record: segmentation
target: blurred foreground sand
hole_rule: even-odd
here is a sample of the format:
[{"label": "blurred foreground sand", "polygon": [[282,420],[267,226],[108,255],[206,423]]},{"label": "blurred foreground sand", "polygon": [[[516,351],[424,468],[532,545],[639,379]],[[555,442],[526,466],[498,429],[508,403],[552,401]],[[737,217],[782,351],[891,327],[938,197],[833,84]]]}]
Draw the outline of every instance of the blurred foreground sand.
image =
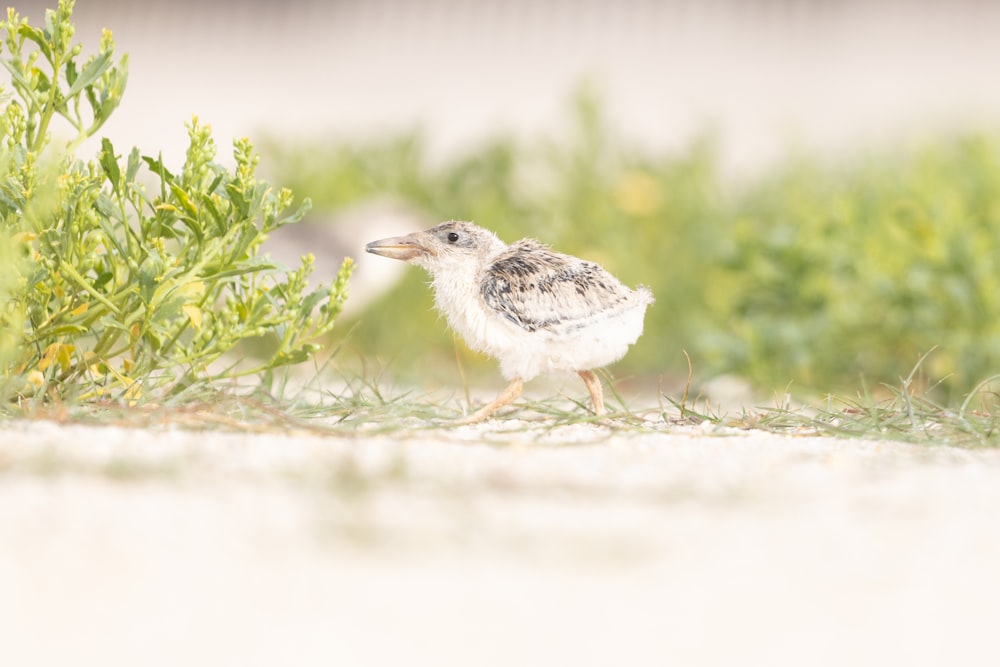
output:
[{"label": "blurred foreground sand", "polygon": [[644,435],[613,434],[590,424],[547,429],[513,421],[454,430],[340,437],[189,432],[171,428],[140,430],[14,421],[0,430],[0,662],[5,665],[464,665],[997,664],[996,619],[1000,607],[1000,453],[742,432],[713,434],[691,427]]}]

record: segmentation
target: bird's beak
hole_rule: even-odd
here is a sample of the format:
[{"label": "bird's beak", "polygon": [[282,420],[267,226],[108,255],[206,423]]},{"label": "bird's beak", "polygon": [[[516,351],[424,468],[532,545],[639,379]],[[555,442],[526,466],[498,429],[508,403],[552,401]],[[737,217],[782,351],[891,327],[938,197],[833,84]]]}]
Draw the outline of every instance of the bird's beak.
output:
[{"label": "bird's beak", "polygon": [[371,242],[366,245],[367,252],[385,257],[406,261],[425,255],[433,255],[437,254],[432,248],[425,244],[421,243],[418,233],[400,237],[392,237]]}]

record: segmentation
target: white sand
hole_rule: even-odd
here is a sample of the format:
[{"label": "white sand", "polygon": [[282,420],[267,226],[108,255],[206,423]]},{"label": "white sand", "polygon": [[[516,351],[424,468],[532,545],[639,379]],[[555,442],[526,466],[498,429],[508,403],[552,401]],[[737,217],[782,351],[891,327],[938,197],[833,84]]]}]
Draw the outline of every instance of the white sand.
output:
[{"label": "white sand", "polygon": [[762,434],[714,435],[692,428],[651,435],[613,435],[585,424],[548,432],[516,422],[450,431],[353,438],[138,430],[14,422],[0,432],[0,665],[775,665],[884,665],[997,664],[996,625],[1000,608],[1000,453]]}]

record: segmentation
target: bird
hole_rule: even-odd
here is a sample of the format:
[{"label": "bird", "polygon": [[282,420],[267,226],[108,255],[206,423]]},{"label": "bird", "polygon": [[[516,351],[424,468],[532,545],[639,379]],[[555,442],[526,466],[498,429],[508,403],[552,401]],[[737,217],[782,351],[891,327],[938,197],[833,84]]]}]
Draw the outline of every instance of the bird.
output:
[{"label": "bird", "polygon": [[469,222],[452,220],[408,235],[374,240],[365,246],[366,252],[420,266],[430,273],[435,306],[445,317],[449,325],[471,348],[498,360],[501,374],[509,383],[496,399],[458,421],[467,424],[484,421],[519,397],[524,383],[543,373],[575,371],[587,387],[595,416],[604,415],[603,389],[594,370],[621,359],[642,333],[645,311],[654,300],[651,290],[643,286],[630,289],[598,264],[555,251],[535,239],[523,239],[507,245],[494,233]]}]

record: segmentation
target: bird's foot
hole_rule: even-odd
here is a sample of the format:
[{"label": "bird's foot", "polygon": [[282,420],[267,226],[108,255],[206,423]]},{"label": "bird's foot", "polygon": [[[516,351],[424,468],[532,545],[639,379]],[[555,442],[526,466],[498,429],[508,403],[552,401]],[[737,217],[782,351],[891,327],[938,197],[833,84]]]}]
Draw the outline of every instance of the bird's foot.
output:
[{"label": "bird's foot", "polygon": [[595,416],[601,417],[605,412],[604,408],[603,393],[602,386],[598,377],[592,370],[582,370],[577,372],[584,382],[590,394],[592,401]]},{"label": "bird's foot", "polygon": [[456,425],[464,425],[482,422],[492,416],[496,411],[512,402],[521,394],[523,383],[520,378],[515,378],[496,399],[473,413],[455,421]]}]

